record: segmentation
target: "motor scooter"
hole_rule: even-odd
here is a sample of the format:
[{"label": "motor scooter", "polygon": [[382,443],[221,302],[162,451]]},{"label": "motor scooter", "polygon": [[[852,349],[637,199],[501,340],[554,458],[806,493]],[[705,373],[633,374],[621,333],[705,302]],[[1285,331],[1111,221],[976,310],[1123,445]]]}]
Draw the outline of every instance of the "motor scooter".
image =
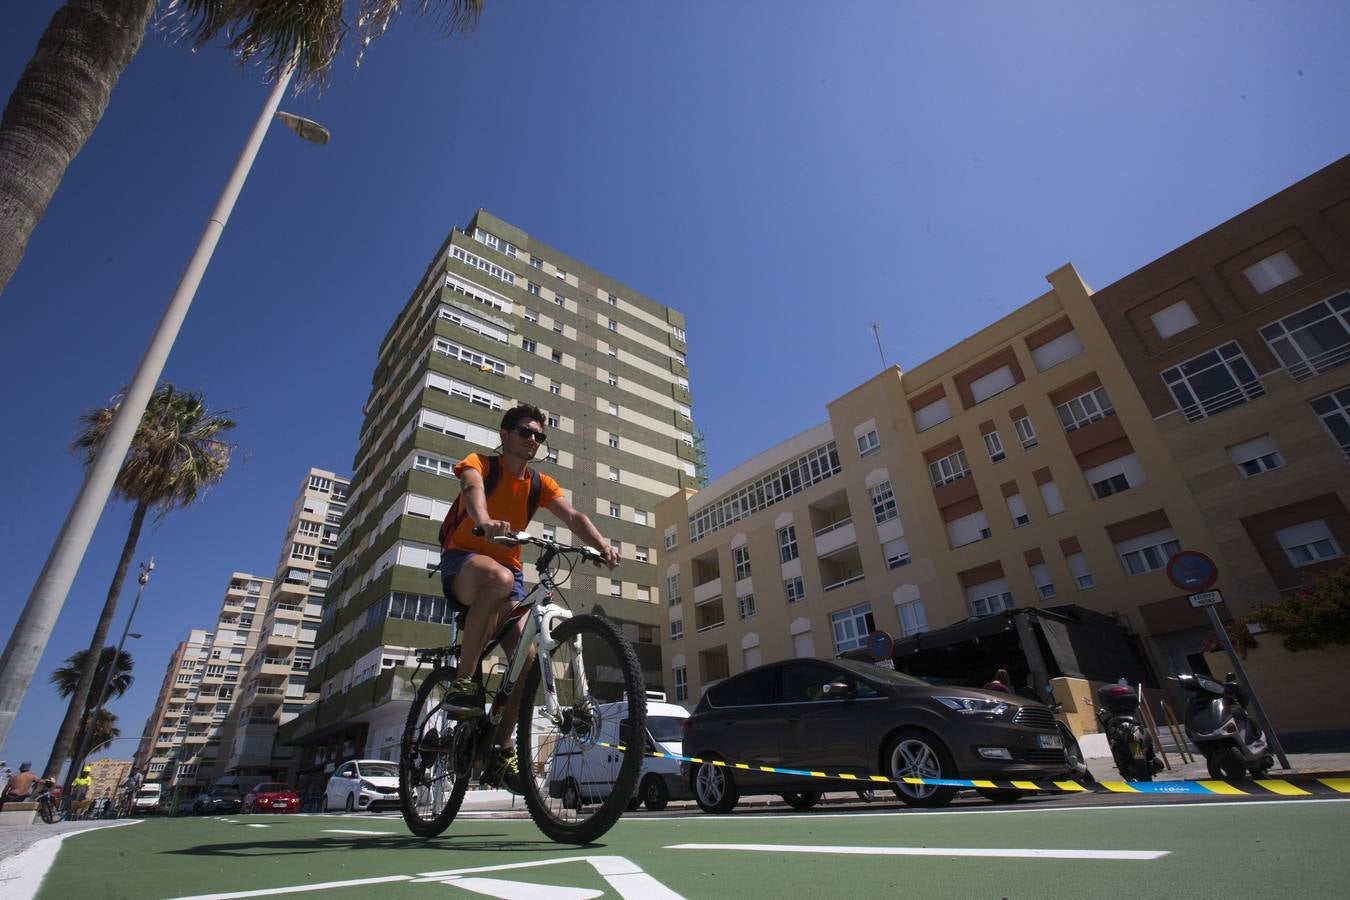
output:
[{"label": "motor scooter", "polygon": [[1142,684],[1132,688],[1126,684],[1103,685],[1097,692],[1098,700],[1095,714],[1107,737],[1114,761],[1122,777],[1128,781],[1152,781],[1154,774],[1163,770],[1163,764],[1157,755],[1151,733],[1136,716],[1142,701]]},{"label": "motor scooter", "polygon": [[1211,778],[1237,780],[1250,775],[1257,778],[1264,777],[1275,764],[1263,732],[1245,709],[1250,697],[1230,672],[1223,684],[1203,676],[1187,674],[1170,677],[1188,694],[1183,723],[1186,733],[1205,758]]}]

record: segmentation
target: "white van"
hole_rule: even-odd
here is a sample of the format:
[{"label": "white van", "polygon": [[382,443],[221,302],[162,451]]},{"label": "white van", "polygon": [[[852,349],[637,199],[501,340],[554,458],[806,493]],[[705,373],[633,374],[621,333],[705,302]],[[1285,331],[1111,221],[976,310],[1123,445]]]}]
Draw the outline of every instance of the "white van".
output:
[{"label": "white van", "polygon": [[[599,705],[600,726],[596,744],[585,744],[575,748],[563,746],[554,754],[549,782],[549,796],[564,799],[564,805],[574,806],[579,802],[600,803],[611,793],[622,757],[612,749],[601,744],[627,744],[627,701]],[[649,811],[660,811],[671,799],[684,800],[692,797],[687,780],[680,776],[678,759],[645,755],[629,809],[644,804]],[[690,714],[683,707],[666,702],[664,693],[648,692],[644,753],[659,752],[678,756],[682,749],[683,724]]]},{"label": "white van", "polygon": [[160,783],[146,782],[139,787],[132,801],[132,813],[154,813],[161,799],[162,790]]}]

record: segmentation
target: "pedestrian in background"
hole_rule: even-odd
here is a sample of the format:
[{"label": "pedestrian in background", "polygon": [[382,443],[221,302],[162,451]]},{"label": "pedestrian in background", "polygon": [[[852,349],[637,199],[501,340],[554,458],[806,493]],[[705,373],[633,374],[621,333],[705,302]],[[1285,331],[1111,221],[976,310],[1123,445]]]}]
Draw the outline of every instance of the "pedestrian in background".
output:
[{"label": "pedestrian in background", "polygon": [[1001,692],[1011,694],[1012,691],[1010,687],[1011,679],[1006,669],[1001,668],[996,671],[992,680],[983,686],[984,690]]}]

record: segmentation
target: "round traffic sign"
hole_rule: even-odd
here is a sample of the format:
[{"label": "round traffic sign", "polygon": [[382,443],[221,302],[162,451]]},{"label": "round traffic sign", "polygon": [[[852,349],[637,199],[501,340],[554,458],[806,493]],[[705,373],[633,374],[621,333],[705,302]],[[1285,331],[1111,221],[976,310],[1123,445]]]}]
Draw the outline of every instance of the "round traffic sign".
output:
[{"label": "round traffic sign", "polygon": [[878,661],[890,658],[893,647],[893,639],[885,630],[876,630],[869,634],[866,641],[866,649],[873,659]]},{"label": "round traffic sign", "polygon": [[1166,564],[1165,572],[1172,584],[1189,592],[1197,592],[1209,590],[1217,583],[1218,571],[1216,562],[1205,554],[1197,551],[1182,550],[1170,557]]}]

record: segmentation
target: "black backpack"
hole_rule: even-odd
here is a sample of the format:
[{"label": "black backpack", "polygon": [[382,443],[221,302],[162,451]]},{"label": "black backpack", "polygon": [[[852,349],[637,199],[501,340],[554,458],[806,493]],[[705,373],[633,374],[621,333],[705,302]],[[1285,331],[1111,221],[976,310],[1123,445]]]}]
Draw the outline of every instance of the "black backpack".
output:
[{"label": "black backpack", "polygon": [[[442,549],[447,549],[449,540],[458,526],[468,516],[463,504],[462,494],[456,498],[440,527],[439,538]],[[538,472],[530,468],[530,485],[527,503],[527,523],[532,520],[539,506],[541,490],[541,480]],[[485,498],[491,495],[500,479],[501,469],[500,457],[496,455],[485,457],[488,464],[488,471],[484,481],[484,492]]]}]

